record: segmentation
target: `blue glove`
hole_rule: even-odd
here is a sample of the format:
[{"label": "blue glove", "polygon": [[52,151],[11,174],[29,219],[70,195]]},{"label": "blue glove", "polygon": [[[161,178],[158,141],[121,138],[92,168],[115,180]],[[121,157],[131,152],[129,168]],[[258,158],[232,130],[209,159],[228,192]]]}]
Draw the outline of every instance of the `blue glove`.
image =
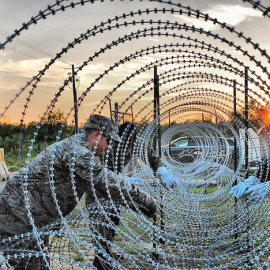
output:
[{"label": "blue glove", "polygon": [[259,179],[254,176],[249,176],[245,181],[238,184],[232,188],[229,192],[231,194],[235,197],[238,198],[242,197],[248,189],[257,184],[260,183]]},{"label": "blue glove", "polygon": [[171,190],[171,188],[177,186],[178,182],[176,178],[173,175],[170,169],[166,169],[166,168],[162,166],[157,169],[156,174],[161,180],[163,185],[169,190]]},{"label": "blue glove", "polygon": [[270,183],[268,182],[264,183],[261,183],[251,187],[245,192],[245,195],[248,196],[249,201],[253,202],[254,203],[258,203],[264,200],[264,198],[265,198],[270,196]]}]

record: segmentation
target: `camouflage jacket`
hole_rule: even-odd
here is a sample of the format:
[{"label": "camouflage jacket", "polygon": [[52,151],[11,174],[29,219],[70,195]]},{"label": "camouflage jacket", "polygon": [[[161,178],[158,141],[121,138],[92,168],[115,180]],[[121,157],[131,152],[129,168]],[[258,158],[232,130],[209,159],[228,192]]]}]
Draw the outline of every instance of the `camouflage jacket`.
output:
[{"label": "camouflage jacket", "polygon": [[29,165],[26,170],[14,175],[7,181],[6,185],[0,194],[0,211],[8,216],[14,215],[21,225],[4,224],[10,222],[8,219],[3,220],[3,214],[0,223],[0,232],[5,230],[10,225],[9,231],[14,234],[13,230],[17,233],[27,232],[31,229],[25,203],[23,189],[23,181],[28,183],[27,189],[31,212],[36,225],[41,227],[58,219],[60,216],[56,206],[58,204],[59,208],[64,216],[68,215],[73,210],[85,191],[87,192],[86,202],[89,206],[96,198],[101,198],[106,199],[111,198],[115,203],[130,207],[135,210],[134,202],[146,215],[150,216],[154,214],[156,207],[154,199],[147,194],[118,176],[111,171],[105,170],[103,166],[93,161],[93,155],[89,149],[89,145],[85,134],[76,134],[65,140],[55,143],[39,154]]}]

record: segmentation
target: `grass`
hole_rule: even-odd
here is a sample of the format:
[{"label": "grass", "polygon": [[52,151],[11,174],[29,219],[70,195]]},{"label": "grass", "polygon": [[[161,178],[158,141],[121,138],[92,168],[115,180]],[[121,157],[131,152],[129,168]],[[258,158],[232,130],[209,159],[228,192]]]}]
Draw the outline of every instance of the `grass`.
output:
[{"label": "grass", "polygon": [[[224,220],[220,219],[212,220],[205,211],[200,211],[200,217],[204,222],[200,223],[199,217],[188,215],[184,212],[179,212],[178,217],[173,217],[166,213],[164,219],[165,223],[164,234],[166,240],[165,244],[158,243],[157,247],[159,255],[159,261],[160,266],[165,268],[169,266],[175,269],[206,269],[220,267],[225,264],[229,264],[228,269],[236,269],[232,263],[243,255],[247,254],[245,250],[239,253],[239,246],[235,245],[234,234],[220,235],[217,230],[221,226],[225,228],[230,225],[227,219],[228,224],[224,224]],[[120,261],[121,265],[127,269],[143,269],[151,270],[157,269],[152,259],[153,251],[153,233],[151,228],[152,220],[145,220],[140,218],[132,212],[123,209],[121,210],[122,222],[117,229],[117,233],[114,242],[117,248],[112,248],[117,253],[122,249],[125,253],[125,259]],[[66,259],[51,259],[51,263],[52,269],[72,269],[83,269],[83,265],[88,269],[93,261],[94,255],[91,236],[87,235],[88,230],[83,222],[73,222],[69,227],[73,236],[77,239],[76,245],[81,249],[78,250],[72,240],[65,236],[61,237],[53,236],[50,237],[50,249],[53,256],[59,256]],[[200,207],[206,210],[212,209],[213,216],[217,213],[221,213],[225,206],[232,212],[234,208],[233,199],[230,205],[225,201],[217,206],[212,202],[201,202]],[[250,218],[250,224],[255,224],[256,220],[265,210],[266,205],[262,205]],[[264,246],[267,234],[263,238],[256,240],[253,244],[253,248]],[[259,257],[262,263],[267,260],[270,254],[270,250]],[[160,219],[158,215],[157,222],[158,226],[157,230],[160,232]],[[207,193],[213,192],[217,189],[210,188],[206,188]],[[174,206],[181,206],[180,199]],[[172,198],[166,197],[163,200],[172,201]],[[177,222],[176,227],[172,229],[171,225]],[[237,265],[237,268],[244,269],[243,265]],[[81,200],[82,207],[84,207],[84,197]],[[267,228],[270,224],[270,219],[267,224],[263,224]],[[239,240],[245,234],[239,233]],[[218,257],[222,254],[228,254],[222,258]],[[251,227],[250,238],[254,232]],[[69,219],[70,222],[81,219]],[[196,192],[203,191],[203,189],[197,189]],[[145,229],[151,230],[147,233]],[[209,223],[206,220],[210,218]],[[79,209],[77,208],[74,213]]]},{"label": "grass", "polygon": [[[164,266],[168,265],[177,269],[184,268],[189,269],[194,268],[203,269],[207,268],[207,256],[215,258],[221,254],[229,254],[229,250],[233,254],[221,259],[214,259],[211,263],[211,267],[218,267],[235,260],[235,256],[239,257],[242,255],[236,252],[239,247],[234,244],[234,234],[230,234],[222,236],[218,234],[218,228],[231,228],[229,223],[235,220],[227,220],[228,224],[224,224],[223,216],[235,210],[234,201],[225,200],[215,205],[216,201],[201,202],[197,205],[199,216],[193,211],[193,206],[182,205],[183,202],[178,197],[164,197],[164,200],[173,205],[181,210],[174,216],[170,213],[165,213],[164,219],[165,223],[165,232],[166,245],[158,243],[159,261],[160,265]],[[126,269],[136,269],[136,267],[132,264],[135,260],[140,269],[157,269],[151,263],[151,257],[153,253],[153,239],[152,220],[145,221],[133,213],[122,209],[121,214],[123,220],[117,229],[118,232],[114,240],[114,244],[125,252],[131,258],[126,257],[121,263]],[[88,260],[92,261],[94,257],[94,253],[92,245],[92,237],[86,235],[88,229],[82,223],[70,225],[73,234],[78,241],[80,252],[69,238],[52,236],[50,240],[52,254],[64,257],[67,261],[56,259],[52,263],[53,269],[58,269],[56,262],[62,266],[62,269],[82,269],[82,266],[77,266],[76,263],[80,263],[86,265],[88,269],[90,265]],[[207,186],[209,187],[193,187],[190,194],[211,194],[217,191],[218,187]],[[260,214],[268,210],[267,205],[263,204],[250,218],[250,224],[256,224],[256,219],[260,218]],[[267,233],[263,239],[258,239],[253,243],[253,247],[261,247],[268,236]],[[264,253],[260,258],[262,262],[267,261],[270,255],[270,251]],[[158,227],[157,229],[160,234],[160,216],[158,216],[157,221]],[[81,201],[81,207],[85,207],[84,195]],[[268,224],[264,223],[266,231],[270,224],[270,220]],[[69,260],[74,261],[74,265],[71,267]],[[7,155],[6,162],[12,163]],[[79,211],[78,205],[73,212]],[[239,233],[239,238],[244,234]],[[215,249],[211,248],[215,243]],[[225,208],[227,213],[223,213]],[[214,220],[212,217],[218,217]]]}]

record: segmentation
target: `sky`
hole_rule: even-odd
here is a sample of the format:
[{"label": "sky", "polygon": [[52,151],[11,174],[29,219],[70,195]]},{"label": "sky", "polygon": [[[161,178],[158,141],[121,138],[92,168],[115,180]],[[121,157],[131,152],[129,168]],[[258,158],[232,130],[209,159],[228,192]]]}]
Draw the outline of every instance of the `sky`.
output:
[{"label": "sky", "polygon": [[[102,48],[113,41],[128,34],[151,27],[148,23],[137,24],[113,29],[85,40],[66,53],[47,70],[27,103],[32,87],[25,87],[27,83],[43,69],[54,56],[81,34],[99,24],[131,11],[135,12],[139,10],[169,8],[166,4],[144,1],[105,1],[66,9],[39,21],[36,25],[30,25],[26,31],[22,31],[19,37],[6,45],[4,50],[0,50],[0,92],[1,104],[0,113],[6,112],[3,119],[13,122],[19,122],[22,117],[22,113],[27,105],[24,118],[26,122],[37,120],[44,113],[59,89],[67,78],[71,71],[71,65],[80,66]],[[168,54],[164,52],[146,55],[122,64],[95,82],[97,77],[120,60],[140,50],[150,47],[174,43],[188,43],[187,39],[159,36],[148,36],[144,38],[134,39],[114,47],[97,57],[79,72],[77,78],[77,91],[79,97],[93,82],[95,84],[82,103],[79,113],[79,122],[83,122],[96,108],[101,101],[128,76],[150,63],[165,57],[177,56],[176,52]],[[237,0],[188,0],[184,0],[181,4],[203,12],[228,24],[252,39],[268,52],[270,48],[270,24],[269,18],[264,18],[260,11],[253,9],[250,4]],[[41,1],[31,0],[0,0],[0,43],[4,42],[8,36],[41,11],[46,9],[48,5],[53,5],[56,1],[46,0]],[[222,29],[216,24],[185,15],[162,13],[130,17],[125,20],[129,22],[145,20],[178,22],[204,29],[224,37],[245,48],[266,66],[270,66],[253,47],[241,40],[235,35],[226,30]],[[121,104],[129,96],[153,78],[153,68],[130,79],[111,96],[111,104],[117,102]],[[223,43],[195,33],[170,30],[169,33],[176,33],[218,46],[245,63],[252,68],[266,80],[265,74],[237,51]],[[133,102],[133,111],[137,115],[142,108],[152,100],[153,96],[151,91],[140,97],[141,90],[130,98],[122,108],[123,111]],[[74,104],[71,84],[69,84],[57,102],[55,109],[62,109],[67,115]],[[207,70],[196,67],[189,67],[169,62],[158,69],[159,74],[181,66],[180,72],[204,72]],[[163,84],[160,88],[161,94],[174,86],[183,83],[183,80],[175,80]],[[203,87],[212,87],[224,91],[230,91],[229,87],[203,82]],[[109,102],[101,106],[101,113],[109,115]],[[174,94],[162,96],[162,102],[166,102]],[[260,1],[265,6],[270,6],[270,0]],[[65,6],[72,1],[63,1]],[[151,106],[144,113],[151,112]],[[144,89],[149,89],[150,85],[146,85]],[[225,74],[229,77],[234,78],[231,74]],[[231,63],[227,58],[226,62]]]}]

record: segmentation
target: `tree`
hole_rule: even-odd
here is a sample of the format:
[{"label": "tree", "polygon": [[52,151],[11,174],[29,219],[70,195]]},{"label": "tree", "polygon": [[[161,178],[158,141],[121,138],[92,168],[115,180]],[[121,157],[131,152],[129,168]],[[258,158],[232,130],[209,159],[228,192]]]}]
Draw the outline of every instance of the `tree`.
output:
[{"label": "tree", "polygon": [[[255,124],[256,126],[261,125],[259,126],[263,125],[267,128],[269,128],[270,126],[270,108],[269,104],[263,105],[259,103],[254,99],[251,99],[249,103],[249,108],[250,112],[249,116],[249,120]],[[259,124],[258,122],[259,119]]]},{"label": "tree", "polygon": [[[65,124],[65,119],[64,112],[59,109],[57,111],[53,112],[50,114],[45,116],[44,119],[44,124],[53,125]],[[40,115],[39,117],[41,118]]]},{"label": "tree", "polygon": [[72,128],[67,125],[65,120],[65,116],[64,112],[59,109],[58,110],[44,117],[44,120],[41,127],[39,131],[38,140],[42,140],[42,139],[49,143],[55,141],[59,130],[63,131],[62,132],[61,135],[61,139],[65,138],[71,135],[72,129]]},{"label": "tree", "polygon": [[[263,125],[268,129],[270,128],[270,105],[268,104],[264,104],[266,105],[261,104],[256,100],[251,98],[248,104],[249,114],[249,121],[253,123],[253,125],[259,128]],[[237,113],[236,116],[244,125],[244,122],[245,108],[241,108]],[[233,119],[233,113],[230,118]]]}]

